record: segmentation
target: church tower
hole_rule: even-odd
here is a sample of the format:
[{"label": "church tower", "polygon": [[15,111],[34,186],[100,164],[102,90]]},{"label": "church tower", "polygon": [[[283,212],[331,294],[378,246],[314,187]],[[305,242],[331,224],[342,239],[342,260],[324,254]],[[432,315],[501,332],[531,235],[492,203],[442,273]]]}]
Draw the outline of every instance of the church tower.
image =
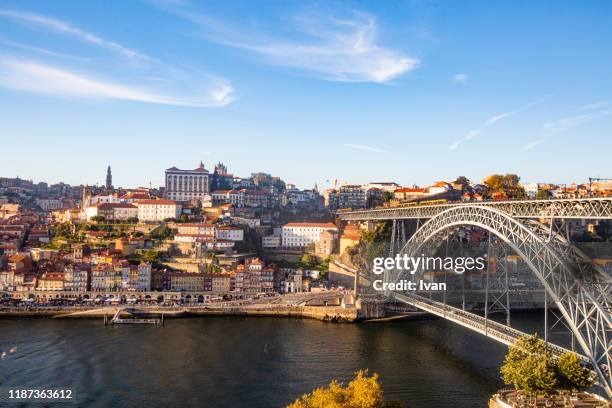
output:
[{"label": "church tower", "polygon": [[105,186],[108,191],[109,189],[109,191],[113,189],[112,182],[112,176],[110,164],[107,169],[106,181]]}]

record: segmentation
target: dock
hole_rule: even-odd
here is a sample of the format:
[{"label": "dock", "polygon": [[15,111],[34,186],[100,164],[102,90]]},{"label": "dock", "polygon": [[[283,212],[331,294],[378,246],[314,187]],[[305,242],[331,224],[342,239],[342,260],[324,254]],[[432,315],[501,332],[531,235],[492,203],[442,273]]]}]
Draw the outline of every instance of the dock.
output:
[{"label": "dock", "polygon": [[[116,312],[114,316],[110,321],[111,325],[120,324],[152,324],[156,325],[159,324],[164,325],[164,316],[162,312],[161,319],[153,318],[121,318],[120,316],[124,309],[119,308]],[[104,324],[107,325],[108,323],[108,317],[105,313],[104,320]],[[129,313],[128,311],[125,312]]]}]

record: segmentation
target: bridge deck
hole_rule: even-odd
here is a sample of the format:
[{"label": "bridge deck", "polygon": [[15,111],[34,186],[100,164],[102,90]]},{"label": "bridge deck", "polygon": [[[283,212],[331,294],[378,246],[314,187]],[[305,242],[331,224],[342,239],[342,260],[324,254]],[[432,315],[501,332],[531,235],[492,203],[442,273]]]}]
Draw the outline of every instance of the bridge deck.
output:
[{"label": "bridge deck", "polygon": [[[396,299],[443,318],[451,321],[485,336],[507,345],[511,345],[520,337],[527,335],[526,333],[517,330],[500,323],[486,319],[483,317],[427,298],[416,294],[403,294],[395,293]],[[549,348],[554,356],[559,357],[566,352],[570,352],[571,350],[549,343]],[[576,353],[584,362],[590,362],[587,357]]]},{"label": "bridge deck", "polygon": [[338,213],[338,217],[344,221],[356,221],[431,218],[450,208],[460,206],[480,206],[491,207],[506,213],[514,218],[531,219],[549,218],[566,219],[612,219],[612,198],[585,198],[581,199],[557,199],[535,200],[497,201],[473,202],[462,202],[433,205],[417,205],[406,207],[372,209]]}]

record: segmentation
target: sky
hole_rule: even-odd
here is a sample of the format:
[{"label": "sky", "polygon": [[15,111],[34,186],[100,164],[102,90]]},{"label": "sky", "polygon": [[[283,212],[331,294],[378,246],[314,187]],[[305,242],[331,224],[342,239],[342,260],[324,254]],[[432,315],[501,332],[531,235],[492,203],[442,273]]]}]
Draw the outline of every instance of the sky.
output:
[{"label": "sky", "polygon": [[51,2],[3,0],[0,4],[0,176],[76,184],[103,184],[107,165],[112,165],[114,186],[161,185],[166,167],[195,168],[201,160],[210,171],[218,160],[226,164],[230,173],[244,177],[263,170],[303,188],[328,188],[332,182],[364,183],[374,181],[394,181],[404,185],[427,185],[438,180],[454,180],[460,174],[478,182],[491,173],[517,173],[523,182],[583,182],[589,177],[612,177],[612,1],[597,1],[299,1],[243,0],[208,2],[189,0],[104,1],[56,0]]}]

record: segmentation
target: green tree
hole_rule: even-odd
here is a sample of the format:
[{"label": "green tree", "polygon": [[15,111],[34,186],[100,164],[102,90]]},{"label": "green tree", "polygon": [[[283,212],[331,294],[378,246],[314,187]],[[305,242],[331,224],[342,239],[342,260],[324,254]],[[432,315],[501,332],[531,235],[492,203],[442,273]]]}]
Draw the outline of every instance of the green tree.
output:
[{"label": "green tree", "polygon": [[369,375],[368,370],[361,370],[356,373],[355,377],[346,387],[334,379],[327,387],[317,388],[312,392],[303,396],[291,404],[286,408],[368,408],[401,407],[401,404],[391,402],[385,405],[382,388],[378,374]]},{"label": "green tree", "polygon": [[596,227],[596,232],[598,236],[607,241],[608,240],[612,237],[612,221],[608,220],[600,220]]},{"label": "green tree", "polygon": [[315,264],[316,266],[316,259],[312,254],[308,253],[305,253],[301,258],[301,263],[306,267],[313,267]]},{"label": "green tree", "polygon": [[454,184],[459,184],[462,186],[462,190],[467,190],[470,185],[470,180],[466,177],[464,176],[460,176],[455,180]]},{"label": "green tree", "polygon": [[106,219],[102,216],[93,216],[95,217],[91,217],[91,221],[97,222],[98,223],[106,221],[104,220]]},{"label": "green tree", "polygon": [[185,223],[189,221],[189,217],[185,214],[183,214],[179,217],[178,222],[183,223]]},{"label": "green tree", "polygon": [[575,391],[583,391],[593,386],[595,378],[587,368],[583,367],[579,358],[576,353],[566,352],[559,358],[557,372],[560,388]]},{"label": "green tree", "polygon": [[385,202],[389,202],[393,198],[393,194],[392,193],[388,191],[384,191],[382,194],[382,201]]},{"label": "green tree", "polygon": [[552,197],[552,193],[548,190],[539,190],[536,195],[536,199],[548,199]]},{"label": "green tree", "polygon": [[509,347],[509,351],[501,368],[501,373],[503,381],[507,384],[511,384],[517,389],[530,393],[535,393],[542,392],[547,394],[554,390],[558,383],[556,372],[556,365],[550,352],[547,347],[546,343],[535,335],[520,337],[514,344]]},{"label": "green tree", "polygon": [[70,238],[73,236],[73,225],[69,222],[63,222],[65,223],[57,224],[54,229],[56,238],[57,237]]}]

